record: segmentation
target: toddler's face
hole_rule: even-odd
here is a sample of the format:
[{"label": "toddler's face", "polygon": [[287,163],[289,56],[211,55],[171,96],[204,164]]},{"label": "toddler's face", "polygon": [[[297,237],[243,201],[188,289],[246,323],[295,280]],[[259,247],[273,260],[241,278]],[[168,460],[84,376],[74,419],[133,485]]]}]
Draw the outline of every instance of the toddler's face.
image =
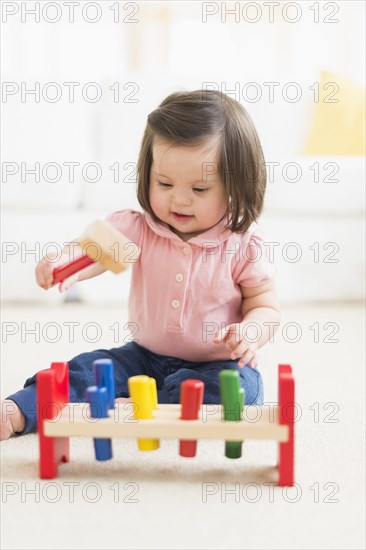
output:
[{"label": "toddler's face", "polygon": [[[197,147],[179,146],[155,137],[153,147],[153,160],[150,175],[150,190],[149,195],[151,207],[158,218],[169,225],[172,231],[185,241],[207,230],[220,221],[226,212],[227,202],[225,189],[218,172],[218,163],[219,145],[218,138],[211,138],[202,146]],[[187,215],[187,217],[177,215]]]}]

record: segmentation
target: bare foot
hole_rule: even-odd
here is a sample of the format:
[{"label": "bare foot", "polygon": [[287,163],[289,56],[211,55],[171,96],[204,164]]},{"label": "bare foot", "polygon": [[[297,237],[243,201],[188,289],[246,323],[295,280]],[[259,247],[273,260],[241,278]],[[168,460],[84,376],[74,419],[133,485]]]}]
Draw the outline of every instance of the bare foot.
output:
[{"label": "bare foot", "polygon": [[116,398],[115,401],[117,403],[127,403],[132,402],[131,398]]},{"label": "bare foot", "polygon": [[9,438],[13,433],[23,431],[25,424],[25,420],[23,414],[16,403],[11,400],[5,400],[1,402],[0,421],[0,440],[5,440]]}]

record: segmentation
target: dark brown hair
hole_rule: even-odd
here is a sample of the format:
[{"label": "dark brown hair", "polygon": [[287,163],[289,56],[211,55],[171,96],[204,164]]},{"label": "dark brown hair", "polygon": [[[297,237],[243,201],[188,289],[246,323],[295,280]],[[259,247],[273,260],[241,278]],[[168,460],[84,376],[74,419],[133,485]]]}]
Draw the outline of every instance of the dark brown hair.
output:
[{"label": "dark brown hair", "polygon": [[154,136],[179,145],[192,146],[201,145],[207,138],[220,135],[220,150],[218,170],[226,191],[228,207],[229,222],[226,228],[234,232],[245,232],[253,221],[257,220],[262,211],[266,184],[266,173],[262,148],[256,131],[250,116],[241,104],[223,93],[216,91],[197,90],[189,92],[176,92],[171,94],[160,104],[158,108],[149,114],[141,145],[138,161],[137,172],[138,183],[137,198],[142,208],[151,215],[156,222],[160,221],[152,210],[149,199],[150,172],[153,159],[152,150]]}]

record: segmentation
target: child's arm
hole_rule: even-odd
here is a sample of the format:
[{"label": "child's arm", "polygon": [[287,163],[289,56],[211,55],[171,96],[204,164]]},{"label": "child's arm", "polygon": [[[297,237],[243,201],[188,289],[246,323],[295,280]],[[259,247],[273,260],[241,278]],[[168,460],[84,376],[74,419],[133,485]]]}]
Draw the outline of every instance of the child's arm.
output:
[{"label": "child's arm", "polygon": [[[36,276],[37,284],[46,290],[61,280],[59,287],[60,292],[64,291],[78,281],[84,280],[99,275],[108,269],[115,273],[120,273],[128,267],[130,262],[136,262],[141,252],[139,247],[107,221],[97,220],[85,229],[79,240],[68,242],[62,252],[61,258],[51,257],[44,257],[36,267]],[[97,253],[95,258],[88,254],[82,255],[87,246],[97,247]],[[129,249],[132,245],[133,251],[133,259]],[[94,261],[102,265],[92,265]],[[59,268],[55,273],[55,268]]]},{"label": "child's arm", "polygon": [[242,308],[243,319],[241,324],[245,327],[250,323],[253,327],[252,333],[258,331],[257,342],[258,349],[262,347],[273,337],[279,326],[281,318],[280,308],[275,288],[275,283],[271,281],[259,287],[241,287],[243,297]]},{"label": "child's arm", "polygon": [[[77,282],[89,279],[99,275],[103,273],[108,270],[99,262],[97,262],[84,269],[74,275]],[[61,252],[67,257],[66,263],[82,255],[82,249],[78,246],[70,246],[68,243]],[[78,242],[77,240],[73,240],[72,243]]]},{"label": "child's arm", "polygon": [[241,367],[250,362],[252,367],[256,365],[256,351],[263,346],[273,337],[279,326],[281,317],[279,304],[276,293],[274,280],[258,287],[241,287],[243,299],[242,304],[242,310],[243,318],[241,323],[236,323],[229,325],[220,331],[214,338],[214,343],[224,342],[231,351],[231,359],[241,358],[237,366]]},{"label": "child's arm", "polygon": [[[42,288],[46,290],[52,287],[53,279],[53,272],[55,268],[65,264],[77,258],[82,255],[82,249],[74,244],[79,241],[75,240],[67,244],[62,251],[61,257],[57,261],[53,261],[57,255],[50,255],[41,259],[41,261],[37,264],[35,272],[37,284]],[[75,284],[76,282],[86,280],[101,274],[107,270],[98,262],[89,266],[81,271],[65,279],[59,286],[59,291],[63,292]]]}]

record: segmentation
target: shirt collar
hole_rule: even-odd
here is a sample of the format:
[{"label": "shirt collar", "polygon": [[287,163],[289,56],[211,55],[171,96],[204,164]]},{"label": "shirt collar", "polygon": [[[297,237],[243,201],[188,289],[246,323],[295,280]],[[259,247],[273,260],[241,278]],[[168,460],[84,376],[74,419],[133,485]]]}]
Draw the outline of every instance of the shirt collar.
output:
[{"label": "shirt collar", "polygon": [[[187,244],[192,244],[206,248],[208,248],[221,243],[228,239],[232,232],[228,229],[224,230],[225,225],[229,222],[227,215],[225,215],[217,224],[201,234],[191,238],[187,242]],[[172,231],[167,223],[161,222],[160,223],[156,222],[148,212],[144,212],[145,220],[154,233],[162,237],[173,240],[177,243],[184,243],[184,241],[176,234]]]}]

